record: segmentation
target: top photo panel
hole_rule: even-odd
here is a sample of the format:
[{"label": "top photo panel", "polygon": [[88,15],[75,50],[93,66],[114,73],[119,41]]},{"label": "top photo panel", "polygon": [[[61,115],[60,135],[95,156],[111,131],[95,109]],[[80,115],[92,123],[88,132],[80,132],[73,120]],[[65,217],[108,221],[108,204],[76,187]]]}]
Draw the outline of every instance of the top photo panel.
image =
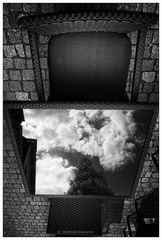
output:
[{"label": "top photo panel", "polygon": [[48,102],[73,102],[78,103],[85,102],[117,102],[136,103],[140,102],[149,103],[159,103],[159,3],[3,3],[3,101],[25,101]]}]

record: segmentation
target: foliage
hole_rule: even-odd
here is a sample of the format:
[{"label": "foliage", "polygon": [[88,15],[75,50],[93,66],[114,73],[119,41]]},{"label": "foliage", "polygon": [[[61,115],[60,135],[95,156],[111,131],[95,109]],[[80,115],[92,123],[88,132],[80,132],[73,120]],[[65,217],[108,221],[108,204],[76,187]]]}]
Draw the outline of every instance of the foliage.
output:
[{"label": "foliage", "polygon": [[94,165],[93,160],[88,157],[84,157],[80,162],[79,166],[75,171],[74,169],[75,176],[74,180],[71,180],[70,182],[70,186],[69,190],[67,194],[72,195],[113,195],[112,191],[108,188],[108,185],[104,177],[103,171],[97,171],[97,170]]}]

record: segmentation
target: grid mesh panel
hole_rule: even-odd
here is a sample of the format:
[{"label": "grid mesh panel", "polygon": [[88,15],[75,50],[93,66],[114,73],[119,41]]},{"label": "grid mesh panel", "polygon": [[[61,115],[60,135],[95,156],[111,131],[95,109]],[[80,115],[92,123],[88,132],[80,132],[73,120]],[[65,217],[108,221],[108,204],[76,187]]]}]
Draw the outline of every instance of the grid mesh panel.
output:
[{"label": "grid mesh panel", "polygon": [[54,198],[56,199],[51,199],[51,203],[49,217],[48,225],[47,229],[47,233],[54,233],[60,235],[74,235],[76,236],[83,235],[92,236],[90,235],[96,236],[100,236],[101,234],[101,212],[100,199],[86,198]]}]

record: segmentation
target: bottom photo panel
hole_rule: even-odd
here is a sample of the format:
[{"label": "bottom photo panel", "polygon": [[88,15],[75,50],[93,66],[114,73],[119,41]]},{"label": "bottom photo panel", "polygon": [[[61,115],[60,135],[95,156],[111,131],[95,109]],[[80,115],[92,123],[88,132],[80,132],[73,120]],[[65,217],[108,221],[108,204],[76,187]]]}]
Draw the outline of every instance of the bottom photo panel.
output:
[{"label": "bottom photo panel", "polygon": [[3,140],[4,145],[3,164],[3,220],[4,226],[3,233],[4,237],[94,237],[159,237],[159,133],[158,104],[142,104],[78,103],[41,103],[9,102],[4,103]]}]

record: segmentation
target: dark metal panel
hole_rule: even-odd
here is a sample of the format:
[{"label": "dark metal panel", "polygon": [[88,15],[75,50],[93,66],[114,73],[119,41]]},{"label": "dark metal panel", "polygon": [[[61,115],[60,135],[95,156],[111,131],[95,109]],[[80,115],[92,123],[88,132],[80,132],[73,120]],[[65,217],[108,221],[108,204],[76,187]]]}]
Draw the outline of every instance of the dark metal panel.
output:
[{"label": "dark metal panel", "polygon": [[47,229],[47,233],[55,233],[56,235],[63,236],[101,236],[102,232],[101,223],[101,203],[100,199],[80,198],[65,198],[61,197],[63,198],[53,198],[51,199],[51,203],[48,224]]},{"label": "dark metal panel", "polygon": [[[82,101],[95,100],[97,101],[114,99],[119,100],[125,100],[124,96],[125,92],[127,75],[128,71],[131,53],[131,43],[129,38],[124,34],[96,32],[89,33],[87,32],[81,33],[79,32],[71,34],[70,33],[51,38],[49,45],[48,54],[50,89],[50,100],[65,100]],[[92,27],[89,22],[90,27]]]}]

